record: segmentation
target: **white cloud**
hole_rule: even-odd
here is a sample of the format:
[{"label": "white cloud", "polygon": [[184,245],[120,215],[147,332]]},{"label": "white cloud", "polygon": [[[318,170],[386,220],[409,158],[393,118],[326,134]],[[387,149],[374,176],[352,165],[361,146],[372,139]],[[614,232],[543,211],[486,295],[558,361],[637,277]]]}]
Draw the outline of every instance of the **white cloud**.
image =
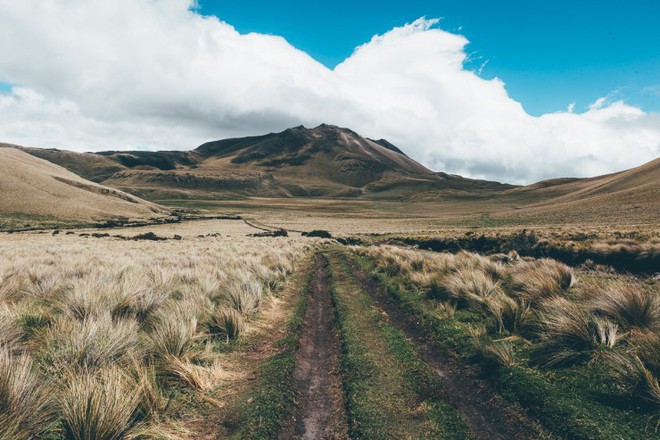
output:
[{"label": "white cloud", "polygon": [[660,114],[644,112],[619,101],[598,100],[585,113],[561,112],[535,117],[527,114],[519,103],[510,98],[501,79],[486,80],[464,69],[466,38],[433,27],[436,21],[422,19],[371,39],[332,71],[277,36],[238,33],[232,26],[213,17],[203,17],[190,8],[191,0],[58,0],[48,1],[0,2],[0,81],[16,84],[11,93],[0,94],[0,141],[81,150],[136,147],[190,149],[207,140],[263,133],[301,124],[312,126],[323,122],[347,126],[369,137],[385,137],[433,169],[512,182],[525,182],[565,175],[583,176],[609,172],[633,166],[660,156]]}]

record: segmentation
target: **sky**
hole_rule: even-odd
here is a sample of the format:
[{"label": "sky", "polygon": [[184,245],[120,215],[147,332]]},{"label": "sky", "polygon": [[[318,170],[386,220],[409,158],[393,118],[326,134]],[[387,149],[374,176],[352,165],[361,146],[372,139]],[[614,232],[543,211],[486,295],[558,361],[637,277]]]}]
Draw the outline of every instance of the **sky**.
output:
[{"label": "sky", "polygon": [[348,127],[367,137],[388,139],[418,161],[435,170],[514,183],[527,183],[560,176],[593,176],[636,166],[660,156],[660,26],[660,1],[632,1],[528,2],[518,1],[335,1],[324,4],[297,1],[147,0],[24,0],[17,2],[0,0],[0,142],[88,151],[111,149],[191,149],[206,141],[228,137],[260,134],[302,124],[312,127],[323,122]]}]

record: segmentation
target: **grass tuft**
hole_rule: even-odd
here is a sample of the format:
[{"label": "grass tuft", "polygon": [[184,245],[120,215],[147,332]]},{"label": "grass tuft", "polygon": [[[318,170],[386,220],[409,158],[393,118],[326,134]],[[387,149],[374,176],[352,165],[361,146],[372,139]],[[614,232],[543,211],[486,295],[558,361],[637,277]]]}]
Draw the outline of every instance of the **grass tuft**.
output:
[{"label": "grass tuft", "polygon": [[0,347],[0,440],[39,438],[53,429],[56,419],[49,382],[43,380],[34,372],[31,359],[26,356],[14,357],[7,347]]},{"label": "grass tuft", "polygon": [[211,317],[208,324],[209,330],[212,336],[219,338],[226,338],[227,341],[237,339],[243,330],[244,326],[243,320],[239,312],[231,308],[219,308]]},{"label": "grass tuft", "polygon": [[619,283],[606,289],[601,296],[595,299],[593,306],[595,312],[609,318],[621,326],[626,329],[635,329],[645,331],[655,332],[660,331],[660,295],[656,292],[652,292],[634,284],[627,284]]}]

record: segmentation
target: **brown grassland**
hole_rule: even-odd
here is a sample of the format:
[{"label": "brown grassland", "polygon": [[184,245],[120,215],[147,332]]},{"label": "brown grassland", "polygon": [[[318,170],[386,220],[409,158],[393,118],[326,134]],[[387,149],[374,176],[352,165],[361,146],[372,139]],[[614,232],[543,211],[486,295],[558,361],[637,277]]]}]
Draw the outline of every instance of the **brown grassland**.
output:
[{"label": "brown grassland", "polygon": [[[180,240],[154,241],[127,241],[111,237],[93,238],[84,230],[74,234],[19,233],[0,237],[0,439],[54,438],[89,439],[146,438],[197,438],[205,428],[195,411],[210,405],[219,411],[230,400],[237,383],[248,380],[253,365],[241,356],[252,340],[281,326],[285,297],[283,287],[311,247],[314,241],[247,237],[245,232],[255,232],[242,223],[215,221],[179,225]],[[163,235],[171,233],[163,227],[152,229]],[[131,235],[131,229],[115,231]]]}]

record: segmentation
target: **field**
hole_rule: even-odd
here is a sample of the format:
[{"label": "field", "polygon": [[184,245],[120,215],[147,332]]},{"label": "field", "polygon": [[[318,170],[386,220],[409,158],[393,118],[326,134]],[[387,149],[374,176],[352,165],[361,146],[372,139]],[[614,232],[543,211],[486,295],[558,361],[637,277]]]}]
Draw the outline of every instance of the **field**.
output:
[{"label": "field", "polygon": [[[287,208],[214,211],[244,216],[235,220],[202,220],[137,227],[79,229],[2,233],[0,241],[0,439],[45,439],[386,438],[457,438],[474,439],[543,438],[591,439],[656,438],[660,432],[660,345],[660,283],[649,270],[629,273],[619,267],[620,261],[654,263],[658,247],[658,230],[638,225],[585,228],[567,226],[526,229],[513,225],[467,227],[419,217],[385,220],[381,206],[356,218],[313,211],[310,216],[296,219]],[[574,261],[569,265],[534,254],[552,249],[577,249],[592,257],[616,254],[618,259],[603,261]],[[340,240],[313,238],[295,232],[325,229]]]}]

